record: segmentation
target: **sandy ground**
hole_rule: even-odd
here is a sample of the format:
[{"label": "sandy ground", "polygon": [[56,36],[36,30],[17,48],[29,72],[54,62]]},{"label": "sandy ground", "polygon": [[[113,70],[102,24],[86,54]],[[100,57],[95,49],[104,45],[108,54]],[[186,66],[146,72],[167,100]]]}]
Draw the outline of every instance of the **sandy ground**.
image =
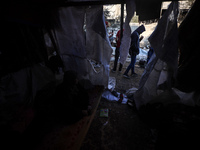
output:
[{"label": "sandy ground", "polygon": [[[137,76],[131,77],[130,78],[130,79],[125,78],[123,77],[123,73],[124,73],[126,69],[129,64],[129,62],[126,62],[122,69],[122,72],[118,72],[117,70],[114,74],[111,70],[110,72],[110,77],[115,77],[116,79],[116,83],[115,90],[118,92],[126,93],[124,92],[133,87],[134,87],[138,88],[139,86],[139,82],[142,75],[144,71],[144,68],[141,68],[138,64],[137,62],[135,66],[135,71],[137,74]],[[110,65],[110,69],[112,69],[113,65],[113,62],[111,62]],[[129,75],[131,75],[131,71],[129,71]]]},{"label": "sandy ground", "polygon": [[[151,132],[149,127],[144,123],[140,119],[135,109],[126,104],[120,104],[116,102],[111,102],[107,100],[102,98],[99,105],[93,121],[86,136],[82,145],[81,150],[127,150],[131,149],[142,150],[153,150],[154,146],[151,140]],[[115,91],[125,93],[129,89],[133,87],[138,87],[140,79],[144,69],[140,67],[136,64],[135,71],[138,75],[129,79],[124,78],[122,75],[126,68],[130,64],[128,62],[124,65],[121,73],[117,72],[110,72],[110,77],[116,77],[116,82]],[[100,117],[100,109],[105,108],[109,109],[108,117]],[[110,71],[113,66],[113,60],[110,64]]]},{"label": "sandy ground", "polygon": [[[151,132],[150,128],[144,123],[143,123],[135,109],[126,104],[120,104],[116,102],[112,102],[102,98],[99,105],[96,113],[92,123],[82,145],[81,150],[128,150],[132,149],[139,150],[153,150],[155,146],[152,141]],[[125,93],[129,89],[134,87],[138,88],[140,79],[145,69],[139,66],[137,61],[135,67],[135,71],[138,75],[129,79],[123,77],[123,74],[130,62],[129,57],[123,67],[122,72],[117,71],[114,73],[110,71],[110,77],[115,77],[116,81],[115,89],[114,90],[120,93]],[[146,25],[145,24],[146,30],[143,34],[144,38],[140,45],[142,47],[148,44],[148,38],[156,27],[156,23],[152,24]],[[105,109],[105,108],[109,110],[108,117],[100,117],[100,109]],[[114,61],[114,55],[111,55],[110,70],[112,69]],[[132,30],[140,24],[131,24]]]}]

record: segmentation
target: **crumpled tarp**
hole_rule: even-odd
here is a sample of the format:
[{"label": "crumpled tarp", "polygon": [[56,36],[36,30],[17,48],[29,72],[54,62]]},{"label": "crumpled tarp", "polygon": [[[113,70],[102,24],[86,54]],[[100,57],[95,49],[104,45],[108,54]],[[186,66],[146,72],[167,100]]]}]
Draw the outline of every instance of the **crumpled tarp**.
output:
[{"label": "crumpled tarp", "polygon": [[[169,6],[168,10],[166,12],[161,19],[160,19],[156,28],[152,34],[149,39],[151,45],[154,49],[155,51],[146,67],[139,84],[139,89],[135,92],[134,97],[135,102],[138,109],[143,105],[144,105],[151,101],[154,97],[159,95],[162,91],[158,87],[165,82],[170,83],[172,77],[176,71],[177,67],[178,51],[177,33],[178,33],[177,25],[178,7],[178,2],[172,2]],[[163,87],[166,88],[170,88],[168,87]]]},{"label": "crumpled tarp", "polygon": [[0,104],[8,103],[12,104],[18,104],[33,105],[34,103],[35,98],[38,92],[44,88],[51,87],[48,85],[52,85],[52,90],[54,90],[53,87],[55,84],[55,80],[56,82],[54,75],[50,69],[45,66],[41,64],[36,64],[30,67],[24,68],[16,72],[12,73],[9,74],[0,79]]},{"label": "crumpled tarp", "polygon": [[124,29],[123,36],[121,41],[120,50],[120,57],[119,62],[122,64],[124,64],[126,61],[129,51],[129,49],[131,41],[131,29],[129,24],[134,14],[135,10],[135,1],[133,0],[129,1],[131,0],[126,0],[126,8],[127,14],[124,25]]},{"label": "crumpled tarp", "polygon": [[151,45],[155,51],[157,57],[168,64],[169,66],[173,67],[174,70],[177,69],[178,57],[178,33],[177,26],[178,8],[178,2],[174,2],[170,4],[168,9],[163,16],[161,20],[159,20],[158,25],[154,31],[148,39]]},{"label": "crumpled tarp", "polygon": [[[110,90],[106,90],[102,93],[102,97],[110,101],[117,102],[118,102],[120,98],[120,94],[118,91],[117,94],[118,96],[117,97],[112,94]],[[124,94],[123,93],[123,98],[121,104],[127,104],[128,99],[126,95]]]},{"label": "crumpled tarp", "polygon": [[[55,90],[55,81],[56,83],[55,77],[51,70],[45,66],[41,64],[35,64],[35,65],[21,69],[18,71],[8,74],[0,79],[0,131],[7,131],[6,135],[10,133],[7,129],[11,129],[18,132],[24,132],[27,127],[32,120],[34,116],[34,111],[38,111],[38,107],[42,107],[41,103],[47,105],[50,97],[52,97]],[[1,134],[1,137],[5,134]]]},{"label": "crumpled tarp", "polygon": [[[80,79],[88,79],[95,85],[101,85],[108,86],[109,68],[109,63],[112,51],[111,46],[109,42],[103,13],[103,5],[98,6],[74,7],[68,7],[60,8],[59,13],[60,23],[62,27],[55,29],[55,37],[57,42],[58,48],[59,53],[64,64],[64,69],[65,71],[69,70],[73,70],[78,72]],[[90,62],[93,60],[99,64],[100,64],[100,68],[97,72]],[[85,33],[83,26],[86,25],[85,29],[86,31]]]}]

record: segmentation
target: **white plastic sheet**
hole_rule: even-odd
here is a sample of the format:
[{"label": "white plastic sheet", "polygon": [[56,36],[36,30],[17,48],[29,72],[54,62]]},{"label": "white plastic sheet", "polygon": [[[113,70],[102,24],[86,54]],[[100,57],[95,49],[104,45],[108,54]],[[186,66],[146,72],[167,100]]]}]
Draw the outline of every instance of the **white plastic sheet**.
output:
[{"label": "white plastic sheet", "polygon": [[[155,30],[152,34],[149,39],[150,42],[152,47],[154,48],[155,52],[148,63],[140,81],[139,85],[139,89],[135,92],[134,97],[135,102],[137,109],[141,108],[139,107],[146,104],[152,100],[152,99],[160,94],[160,89],[159,91],[158,86],[166,81],[169,83],[171,82],[172,73],[175,73],[177,68],[178,51],[177,42],[177,36],[178,30],[177,28],[178,2],[172,2],[168,9],[164,15],[160,20]],[[170,72],[169,68],[174,71]]]},{"label": "white plastic sheet", "polygon": [[156,28],[149,38],[149,41],[151,45],[155,51],[157,57],[168,64],[168,66],[174,67],[172,68],[175,70],[176,70],[178,65],[178,33],[177,26],[178,8],[178,2],[172,2],[169,6],[168,10],[165,13],[161,19],[160,19]]},{"label": "white plastic sheet", "polygon": [[[64,71],[70,70],[77,71],[80,79],[89,79],[93,85],[102,85],[107,86],[108,82],[109,72],[109,66],[110,58],[112,51],[107,35],[107,32],[103,12],[103,6],[99,5],[100,6],[72,7],[65,7],[59,9],[59,18],[61,27],[56,29],[55,30],[55,36],[57,43],[59,54],[64,64]],[[100,67],[97,72],[91,63],[92,60],[99,63]],[[83,27],[86,23],[86,33]]]},{"label": "white plastic sheet", "polygon": [[114,77],[109,77],[108,88],[111,92],[112,91],[115,89],[116,83],[116,78]]},{"label": "white plastic sheet", "polygon": [[[110,101],[116,102],[120,99],[119,95],[121,94],[117,92],[118,96],[119,97],[114,96],[109,90],[105,90],[102,94],[102,97]],[[127,96],[124,94],[123,95],[123,99],[121,103],[124,104],[126,104],[128,100]]]},{"label": "white plastic sheet", "polygon": [[133,0],[126,0],[126,8],[127,14],[124,25],[124,29],[123,36],[121,41],[120,50],[120,57],[119,62],[122,64],[124,64],[126,61],[129,51],[129,49],[131,41],[131,29],[129,24],[134,14],[135,10],[135,1]]}]

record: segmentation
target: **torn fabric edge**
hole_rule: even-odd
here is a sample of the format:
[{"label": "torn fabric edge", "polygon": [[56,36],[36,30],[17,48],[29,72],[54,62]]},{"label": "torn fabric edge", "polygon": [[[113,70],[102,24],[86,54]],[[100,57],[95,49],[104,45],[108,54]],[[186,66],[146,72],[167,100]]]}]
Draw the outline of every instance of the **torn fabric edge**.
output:
[{"label": "torn fabric edge", "polygon": [[102,4],[97,6],[90,6],[86,11],[86,54],[88,59],[94,60],[100,64],[100,69],[97,74],[91,65],[88,66],[89,68],[88,72],[89,78],[93,84],[103,85],[107,87],[108,85],[109,72],[109,68],[110,58],[113,50],[112,50],[108,37],[107,28],[106,30],[105,20],[103,12],[103,8]]},{"label": "torn fabric edge", "polygon": [[154,49],[157,57],[165,62],[175,70],[177,69],[178,64],[178,30],[177,26],[178,8],[178,2],[171,2],[167,10],[161,19],[160,19],[156,28],[149,38],[150,39],[148,39],[151,45]]},{"label": "torn fabric edge", "polygon": [[131,29],[129,24],[131,20],[134,15],[135,9],[135,0],[126,0],[126,10],[127,14],[124,25],[124,29],[123,36],[121,41],[120,50],[119,49],[120,53],[120,57],[119,62],[122,64],[124,64],[126,61],[128,54],[131,41]]},{"label": "torn fabric edge", "polygon": [[[112,51],[107,35],[107,29],[106,31],[105,21],[103,13],[103,7],[99,5],[100,6],[78,7],[67,7],[59,9],[59,15],[61,23],[61,28],[55,30],[55,34],[56,40],[58,47],[59,54],[64,64],[64,71],[71,70],[78,72],[80,79],[89,79],[93,85],[102,85],[107,86],[108,84],[109,70],[109,66],[110,58]],[[89,60],[94,60],[100,64],[100,67],[98,72],[95,71]],[[84,24],[85,17],[86,15],[86,33],[83,28]],[[97,27],[97,21],[101,25]]]},{"label": "torn fabric edge", "polygon": [[[168,13],[167,13],[162,17],[153,33],[152,34],[149,39],[151,45],[155,50],[155,52],[146,67],[139,84],[139,89],[135,92],[134,97],[136,107],[138,110],[141,106],[146,104],[151,101],[154,97],[159,95],[158,86],[159,83],[162,75],[162,72],[166,63],[171,66],[174,67],[174,71],[176,69],[178,56],[177,53],[178,52],[177,45],[176,30],[177,32],[177,16],[176,11],[178,7],[178,2],[172,2],[168,9]],[[175,33],[175,35],[173,38],[173,33]],[[171,52],[166,52],[167,50]],[[165,80],[167,79],[166,77]]]}]

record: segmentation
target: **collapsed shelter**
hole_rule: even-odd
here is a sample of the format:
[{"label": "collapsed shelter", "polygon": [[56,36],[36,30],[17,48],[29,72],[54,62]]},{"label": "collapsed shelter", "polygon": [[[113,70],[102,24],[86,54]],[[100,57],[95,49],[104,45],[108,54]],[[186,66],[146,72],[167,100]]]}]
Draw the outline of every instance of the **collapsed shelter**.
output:
[{"label": "collapsed shelter", "polygon": [[[135,12],[139,15],[139,21],[151,20],[160,18],[162,0],[153,0],[149,1],[143,0],[137,0],[133,1],[125,0],[87,0],[47,1],[14,1],[8,2],[1,8],[1,12],[3,28],[3,47],[0,51],[0,107],[1,127],[0,131],[6,145],[11,141],[20,146],[20,140],[15,139],[20,138],[24,139],[34,132],[29,130],[30,126],[34,125],[33,121],[36,117],[40,116],[48,118],[51,113],[51,105],[56,104],[56,99],[49,101],[55,92],[57,87],[62,81],[63,76],[61,68],[65,71],[71,70],[76,72],[78,80],[81,81],[82,85],[93,97],[93,113],[95,113],[95,109],[102,91],[108,84],[110,55],[112,51],[107,35],[102,5],[107,4],[126,4],[127,15],[124,24],[124,29],[120,50],[124,52],[120,54],[120,62],[123,64],[127,58],[131,32],[129,23]],[[199,30],[198,23],[199,9],[200,3],[196,0],[193,6],[184,20],[179,27],[177,25],[178,5],[177,1],[173,1],[170,10],[166,11],[165,20],[160,19],[160,23],[152,35],[149,40],[151,44],[155,49],[155,56],[149,64],[152,68],[145,73],[141,81],[140,88],[135,95],[135,100],[138,107],[148,104],[155,96],[153,92],[157,91],[157,86],[158,80],[154,82],[154,89],[152,88],[147,79],[154,76],[149,76],[154,67],[160,71],[168,65],[166,78],[159,82],[164,86],[164,90],[168,90],[175,87],[181,91],[188,93],[194,92],[195,101],[192,106],[198,106],[199,94],[199,72],[198,68],[199,64],[198,58],[199,54],[198,47],[198,36]],[[87,121],[91,122],[91,118],[88,117],[86,121],[81,120],[81,127],[87,128]],[[98,71],[93,67],[92,62],[100,63],[100,68]],[[152,93],[145,95],[146,89],[151,88]],[[123,15],[121,15],[121,30],[123,27]],[[69,143],[68,148],[74,148]],[[80,127],[80,122],[75,126]],[[85,132],[81,133],[84,137]],[[141,98],[141,95],[147,96]],[[23,148],[27,148],[28,144]],[[12,147],[12,144],[7,147]],[[180,54],[178,53],[179,48]]]}]

